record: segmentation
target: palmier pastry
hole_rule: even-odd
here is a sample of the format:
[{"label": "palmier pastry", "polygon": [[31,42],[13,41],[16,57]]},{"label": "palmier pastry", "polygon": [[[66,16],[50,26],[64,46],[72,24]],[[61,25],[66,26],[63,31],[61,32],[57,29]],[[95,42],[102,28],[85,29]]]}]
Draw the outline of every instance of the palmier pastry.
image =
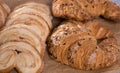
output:
[{"label": "palmier pastry", "polygon": [[40,73],[42,70],[44,64],[43,59],[44,53],[46,46],[46,42],[45,44],[48,34],[49,36],[50,31],[52,28],[52,22],[51,24],[52,17],[48,6],[42,3],[28,2],[30,3],[27,3],[17,6],[9,16],[5,26],[3,30],[0,33],[0,73],[7,73],[11,71],[11,70],[15,68],[19,73]]}]

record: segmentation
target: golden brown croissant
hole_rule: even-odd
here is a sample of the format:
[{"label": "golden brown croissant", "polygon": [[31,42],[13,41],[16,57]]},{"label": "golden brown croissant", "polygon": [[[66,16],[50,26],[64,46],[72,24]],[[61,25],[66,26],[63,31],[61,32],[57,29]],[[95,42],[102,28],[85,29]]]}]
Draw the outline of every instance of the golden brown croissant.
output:
[{"label": "golden brown croissant", "polygon": [[102,16],[106,18],[111,20],[118,21],[120,20],[120,7],[113,3],[108,0],[53,0],[52,9],[53,15],[57,17],[60,17],[68,19],[73,19],[82,21],[86,21],[91,20],[100,16]]},{"label": "golden brown croissant", "polygon": [[0,28],[2,28],[3,27],[7,17],[10,12],[10,9],[8,5],[2,2],[0,2]]},{"label": "golden brown croissant", "polygon": [[[104,38],[104,36],[99,38],[99,39],[93,34],[94,32],[89,29],[83,25],[83,23],[76,21],[70,20],[62,22],[62,25],[58,26],[59,27],[55,29],[52,34],[49,38],[48,41],[48,45],[50,54],[60,62],[64,64],[69,65],[75,68],[86,70],[94,70],[106,67],[113,65],[116,61],[117,59],[118,47],[116,39],[113,36],[109,35],[109,37]],[[103,26],[104,30],[106,29]],[[98,31],[95,32],[99,32],[99,29]],[[93,28],[94,30],[94,27]]]},{"label": "golden brown croissant", "polygon": [[[43,65],[44,64],[43,61],[44,52],[46,47],[45,40],[46,42],[47,37],[49,34],[52,27],[51,18],[51,14],[49,9],[46,5],[41,3],[29,2],[16,7],[13,12],[12,12],[8,18],[8,20],[4,28],[0,33],[0,53],[0,73],[7,73],[11,71],[12,69],[16,68],[16,70],[20,73],[39,73],[42,71]],[[43,9],[44,8],[46,9]]]}]

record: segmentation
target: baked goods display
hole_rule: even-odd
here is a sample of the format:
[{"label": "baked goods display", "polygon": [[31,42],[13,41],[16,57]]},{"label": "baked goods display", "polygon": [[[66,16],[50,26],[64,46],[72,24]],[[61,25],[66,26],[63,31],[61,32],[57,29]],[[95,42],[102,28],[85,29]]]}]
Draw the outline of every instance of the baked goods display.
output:
[{"label": "baked goods display", "polygon": [[114,3],[113,3],[109,0],[54,0],[52,6],[53,15],[56,17],[59,17],[69,19],[73,19],[83,21],[88,21],[98,17],[101,16],[107,19],[115,21],[120,21],[120,6],[118,6]]},{"label": "baked goods display", "polygon": [[0,2],[0,28],[2,28],[3,27],[7,17],[10,12],[10,9],[8,5],[2,2]]},{"label": "baked goods display", "polygon": [[52,57],[63,64],[69,65],[75,68],[85,70],[94,70],[110,66],[114,64],[117,60],[118,54],[118,47],[117,40],[116,40],[112,31],[108,29],[101,25],[98,24],[100,23],[96,21],[92,21],[85,23],[83,23],[79,21],[69,20],[62,22],[61,25],[56,28],[51,35],[48,40],[49,53],[50,53]]},{"label": "baked goods display", "polygon": [[45,42],[47,37],[49,34],[52,27],[52,22],[51,24],[52,17],[48,6],[42,3],[31,2],[27,2],[29,3],[22,4],[16,7],[13,11],[8,18],[8,19],[4,28],[0,33],[0,73],[7,73],[11,71],[11,70],[15,68],[19,73],[39,73],[42,71],[43,65],[43,59],[44,53],[46,46]]},{"label": "baked goods display", "polygon": [[[111,21],[119,22],[120,20],[120,7],[108,0],[53,0],[52,9],[53,16],[61,18],[65,18],[61,24],[51,32],[52,27],[53,29],[52,21],[52,17],[50,9],[48,6],[42,3],[38,2],[28,2],[15,7],[9,16],[7,15],[10,13],[10,9],[5,3],[1,2],[0,3],[0,28],[2,28],[0,32],[0,73],[8,73],[12,70],[14,69],[19,73],[41,73],[44,65],[44,61],[43,60],[46,47],[47,46],[48,51],[50,56],[51,56],[59,62],[63,64],[71,66],[71,67],[83,70],[95,70],[111,66],[117,62],[119,50],[117,41],[114,35],[114,32],[98,19],[102,18],[107,19]],[[47,45],[46,43],[47,40]]]}]

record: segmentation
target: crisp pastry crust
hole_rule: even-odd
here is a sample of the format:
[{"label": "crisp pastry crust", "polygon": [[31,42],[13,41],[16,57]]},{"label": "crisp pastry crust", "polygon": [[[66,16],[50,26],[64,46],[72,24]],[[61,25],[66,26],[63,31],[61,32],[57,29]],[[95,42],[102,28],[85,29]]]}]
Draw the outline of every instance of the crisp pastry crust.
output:
[{"label": "crisp pastry crust", "polygon": [[[100,33],[99,36],[96,37],[95,31],[94,33],[93,30],[94,29],[97,27],[93,27],[89,28],[87,25],[87,23],[85,24],[84,22],[84,24],[78,21],[70,20],[66,21],[65,21],[53,31],[52,35],[49,37],[48,42],[49,51],[50,53],[55,59],[63,64],[69,65],[75,68],[81,69],[84,70],[94,70],[110,66],[114,64],[117,60],[118,52],[118,45],[116,40],[113,35],[106,36],[105,34]],[[97,29],[96,32],[104,32],[108,33],[106,31],[99,31],[102,29]],[[106,30],[107,29],[101,26],[104,30]],[[91,25],[90,23],[90,26],[92,26],[95,24]],[[97,26],[98,28],[98,25],[94,25]]]},{"label": "crisp pastry crust", "polygon": [[100,17],[98,16],[103,16],[104,18],[109,19],[115,21],[120,21],[120,7],[113,3],[108,0],[53,0],[52,9],[53,15],[57,17],[60,17],[68,19],[73,19],[82,21],[86,21],[93,20],[95,18]]},{"label": "crisp pastry crust", "polygon": [[0,31],[0,67],[0,73],[7,73],[11,71],[11,70],[15,68],[18,72],[19,73],[41,73],[43,68],[44,63],[43,60],[44,52],[46,47],[46,43],[45,43],[48,36],[52,27],[51,17],[52,17],[50,13],[49,7],[44,4],[40,3],[30,2],[21,5],[15,8],[8,18],[8,19],[4,28],[2,31]]}]

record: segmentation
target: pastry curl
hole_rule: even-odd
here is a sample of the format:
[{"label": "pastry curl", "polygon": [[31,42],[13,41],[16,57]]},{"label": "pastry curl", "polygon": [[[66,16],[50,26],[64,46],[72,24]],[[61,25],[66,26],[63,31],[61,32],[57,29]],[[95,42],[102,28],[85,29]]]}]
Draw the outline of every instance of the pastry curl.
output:
[{"label": "pastry curl", "polygon": [[28,73],[30,72],[35,73],[39,73],[40,70],[41,72],[42,62],[41,58],[39,54],[35,49],[34,47],[25,42],[15,41],[11,41],[1,44],[0,49],[0,56],[1,54],[0,59],[0,72],[2,73],[6,73],[11,71],[12,68],[13,70],[14,66],[18,71],[20,73]]}]

